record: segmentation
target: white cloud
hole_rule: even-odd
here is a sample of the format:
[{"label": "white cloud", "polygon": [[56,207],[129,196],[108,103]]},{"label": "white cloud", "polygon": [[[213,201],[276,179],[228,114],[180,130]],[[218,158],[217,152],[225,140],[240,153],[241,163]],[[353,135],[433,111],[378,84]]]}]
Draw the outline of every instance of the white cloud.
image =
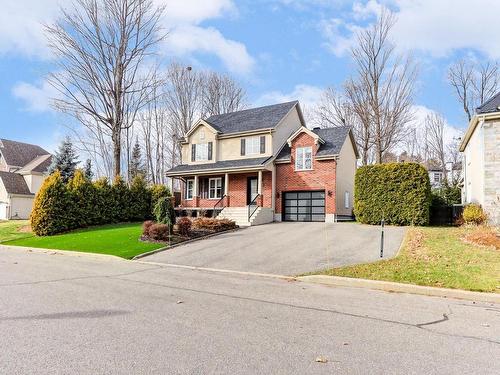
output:
[{"label": "white cloud", "polygon": [[259,97],[254,104],[257,106],[267,105],[291,101],[295,100],[299,100],[301,108],[303,111],[306,118],[306,123],[311,123],[311,111],[319,101],[324,90],[323,88],[316,86],[304,84],[297,84],[291,92],[285,93],[278,91],[272,91],[264,94]]},{"label": "white cloud", "polygon": [[26,110],[33,112],[42,112],[50,110],[50,99],[57,95],[57,91],[45,80],[34,85],[24,82],[20,82],[13,87],[12,92],[15,97],[24,101],[26,105]]},{"label": "white cloud", "polygon": [[[500,11],[500,2],[489,0],[475,0],[472,8],[470,0],[441,0],[437,1],[423,0],[371,0],[354,3],[350,11],[339,17],[326,19],[319,23],[319,28],[327,41],[325,46],[337,56],[343,56],[350,47],[354,41],[355,32],[367,26],[380,12],[383,6],[391,7],[397,17],[397,22],[392,31],[391,37],[399,49],[420,51],[434,57],[444,57],[457,50],[466,49],[476,50],[494,59],[500,58],[500,45],[497,41],[498,27],[498,15]],[[478,9],[487,9],[487,11],[474,11]]]},{"label": "white cloud", "polygon": [[243,74],[247,74],[251,72],[255,63],[254,59],[248,52],[244,44],[236,41],[225,38],[217,29],[209,27],[205,28],[197,26],[186,25],[175,27],[169,35],[165,45],[166,51],[172,53],[177,56],[184,56],[196,53],[211,53],[217,55],[227,69],[234,73]]},{"label": "white cloud", "polygon": [[[155,0],[155,5],[166,5],[165,14],[161,22],[163,27],[170,33],[165,42],[165,52],[174,53],[178,56],[190,55],[200,52],[217,56],[230,71],[247,75],[252,69],[254,61],[243,43],[226,38],[219,30],[211,27],[201,27],[201,23],[207,20],[220,17],[232,17],[237,15],[237,9],[232,0]],[[65,0],[17,0],[5,2],[0,13],[0,53],[18,54],[45,59],[51,58],[43,31],[43,24],[49,24],[53,22],[59,13],[59,4],[66,4]]]}]

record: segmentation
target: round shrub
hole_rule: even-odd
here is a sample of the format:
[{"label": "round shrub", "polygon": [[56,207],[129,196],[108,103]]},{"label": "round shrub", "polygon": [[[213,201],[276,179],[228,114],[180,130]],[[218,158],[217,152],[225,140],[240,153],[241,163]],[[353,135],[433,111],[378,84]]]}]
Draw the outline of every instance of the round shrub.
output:
[{"label": "round shrub", "polygon": [[181,236],[189,236],[190,232],[191,232],[192,222],[189,218],[185,217],[182,217],[177,220],[178,231]]},{"label": "round shrub", "polygon": [[371,224],[379,224],[383,218],[387,224],[400,225],[427,225],[429,221],[430,191],[430,182],[426,169],[418,163],[387,163],[360,167],[356,172],[355,183],[355,191],[354,212],[357,220],[362,223]]},{"label": "round shrub", "polygon": [[149,220],[144,222],[142,228],[143,232],[142,232],[144,236],[148,236],[150,235],[149,231],[151,227],[154,223],[153,221]]},{"label": "round shrub", "polygon": [[155,206],[153,212],[156,222],[169,225],[173,225],[175,222],[175,213],[171,199],[168,197],[163,197],[158,200]]},{"label": "round shrub", "polygon": [[75,219],[71,217],[74,211],[73,202],[66,186],[62,179],[59,171],[57,171],[47,177],[36,195],[30,218],[31,226],[34,233],[39,236],[44,236],[56,234],[74,228]]},{"label": "round shrub", "polygon": [[487,219],[487,217],[483,210],[481,206],[477,204],[470,204],[466,206],[465,205],[462,215],[463,221],[467,224],[472,224],[479,225],[484,223]]},{"label": "round shrub", "polygon": [[169,225],[157,223],[153,223],[149,228],[149,237],[152,239],[160,241],[164,241],[168,240],[170,229]]}]

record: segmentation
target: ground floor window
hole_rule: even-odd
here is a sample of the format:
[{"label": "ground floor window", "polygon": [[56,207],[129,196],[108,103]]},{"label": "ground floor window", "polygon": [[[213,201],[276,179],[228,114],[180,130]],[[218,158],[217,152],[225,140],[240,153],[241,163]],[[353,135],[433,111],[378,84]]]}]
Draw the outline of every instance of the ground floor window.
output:
[{"label": "ground floor window", "polygon": [[194,180],[192,179],[190,179],[186,181],[186,199],[193,199],[194,191]]},{"label": "ground floor window", "polygon": [[219,178],[210,178],[209,181],[209,199],[220,199],[222,196],[222,178],[218,177]]}]

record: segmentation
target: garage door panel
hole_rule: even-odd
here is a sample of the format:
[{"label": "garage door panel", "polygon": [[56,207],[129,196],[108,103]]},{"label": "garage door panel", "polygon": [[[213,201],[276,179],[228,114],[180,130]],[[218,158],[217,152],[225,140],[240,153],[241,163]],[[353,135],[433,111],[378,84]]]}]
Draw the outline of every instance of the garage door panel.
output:
[{"label": "garage door panel", "polygon": [[299,192],[288,192],[283,194],[284,200],[284,215],[283,219],[286,221],[325,221],[325,191],[301,191]]}]

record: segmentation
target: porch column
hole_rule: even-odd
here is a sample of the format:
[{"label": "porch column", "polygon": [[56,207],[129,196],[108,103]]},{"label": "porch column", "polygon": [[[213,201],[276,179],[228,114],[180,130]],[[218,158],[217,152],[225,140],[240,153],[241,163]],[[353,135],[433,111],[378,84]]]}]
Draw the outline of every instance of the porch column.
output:
[{"label": "porch column", "polygon": [[193,198],[195,207],[198,207],[199,205],[199,201],[198,184],[198,176],[196,175],[195,174],[194,179],[193,194]]},{"label": "porch column", "polygon": [[272,195],[271,199],[273,215],[275,213],[276,199],[276,167],[273,163],[271,174],[272,178],[272,191],[271,193]]},{"label": "porch column", "polygon": [[257,192],[260,196],[262,193],[262,172],[260,169],[258,172],[258,179]]},{"label": "porch column", "polygon": [[226,195],[227,197],[228,193],[229,178],[229,174],[227,173],[225,173],[225,177],[224,190],[224,195]]},{"label": "porch column", "polygon": [[174,177],[170,177],[169,180],[168,188],[169,188],[172,195],[173,195],[174,191]]}]

